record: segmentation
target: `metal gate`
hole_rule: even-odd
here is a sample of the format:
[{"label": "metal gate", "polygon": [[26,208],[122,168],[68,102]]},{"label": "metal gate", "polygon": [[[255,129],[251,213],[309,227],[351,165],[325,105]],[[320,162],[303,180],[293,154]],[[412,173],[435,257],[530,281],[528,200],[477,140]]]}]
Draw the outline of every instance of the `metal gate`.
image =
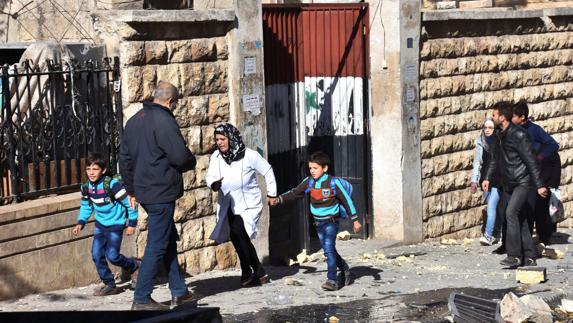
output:
[{"label": "metal gate", "polygon": [[[364,229],[359,237],[365,238],[369,229],[369,182],[370,170],[368,132],[369,98],[368,3],[347,4],[263,5],[264,54],[269,160],[275,170],[280,193],[293,187],[308,175],[307,156],[319,150],[331,155],[332,163],[328,173],[347,179],[354,187],[353,198],[357,206]],[[301,250],[310,248],[310,238],[316,235],[310,221],[308,200],[271,210],[270,237],[270,247],[271,261],[282,261],[285,255],[291,257]],[[351,230],[351,225],[346,221],[341,221],[341,230]]]},{"label": "metal gate", "polygon": [[119,77],[119,61],[117,57],[113,60],[107,57],[101,61],[87,61],[86,63],[46,61],[47,70],[26,61],[19,65],[2,66],[0,77],[1,92],[0,117],[0,173],[2,177],[0,188],[0,205],[48,194],[77,190],[80,184],[85,178],[85,158],[89,152],[99,151],[109,158],[111,173],[115,173],[116,169],[123,114],[121,104]]}]

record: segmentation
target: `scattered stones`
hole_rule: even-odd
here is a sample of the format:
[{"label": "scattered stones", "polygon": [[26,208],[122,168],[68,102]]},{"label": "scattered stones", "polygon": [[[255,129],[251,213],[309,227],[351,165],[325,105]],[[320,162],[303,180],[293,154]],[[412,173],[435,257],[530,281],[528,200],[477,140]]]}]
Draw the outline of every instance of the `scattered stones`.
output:
[{"label": "scattered stones", "polygon": [[544,282],[547,280],[546,268],[542,267],[522,267],[517,269],[516,270],[516,281],[525,284],[536,284]]},{"label": "scattered stones", "polygon": [[500,307],[502,319],[506,322],[513,322],[517,323],[526,322],[534,314],[527,305],[514,294],[510,292],[511,293],[506,294],[500,303]]},{"label": "scattered stones", "polygon": [[290,277],[285,279],[285,285],[294,286],[304,286],[304,284],[301,279],[291,278]]},{"label": "scattered stones", "polygon": [[324,253],[319,251],[319,252],[314,253],[308,256],[307,261],[310,262],[318,262],[323,261],[327,258],[324,255]]},{"label": "scattered stones", "polygon": [[443,245],[456,245],[461,244],[455,239],[449,239],[443,238],[445,239],[441,239],[440,242]]},{"label": "scattered stones", "polygon": [[533,313],[529,320],[532,322],[541,323],[552,323],[552,313],[551,309],[547,303],[540,297],[535,295],[526,295],[519,298]]},{"label": "scattered stones", "polygon": [[349,240],[351,236],[349,232],[347,231],[342,231],[338,233],[336,237],[337,240],[343,240],[341,241]]},{"label": "scattered stones", "polygon": [[570,314],[573,314],[573,300],[567,299],[562,299],[561,302],[561,308],[566,312]]},{"label": "scattered stones", "polygon": [[307,261],[308,257],[306,250],[307,249],[303,249],[301,253],[298,254],[296,258],[297,258],[297,262],[300,264],[305,263],[303,262]]}]

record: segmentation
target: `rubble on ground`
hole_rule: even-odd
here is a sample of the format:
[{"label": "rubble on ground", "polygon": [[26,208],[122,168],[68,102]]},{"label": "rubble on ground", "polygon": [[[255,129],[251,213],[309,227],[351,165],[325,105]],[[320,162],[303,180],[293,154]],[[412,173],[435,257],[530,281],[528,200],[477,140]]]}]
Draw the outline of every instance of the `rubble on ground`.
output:
[{"label": "rubble on ground", "polygon": [[345,241],[350,239],[351,237],[350,233],[347,231],[342,231],[337,234],[336,239],[339,240]]}]

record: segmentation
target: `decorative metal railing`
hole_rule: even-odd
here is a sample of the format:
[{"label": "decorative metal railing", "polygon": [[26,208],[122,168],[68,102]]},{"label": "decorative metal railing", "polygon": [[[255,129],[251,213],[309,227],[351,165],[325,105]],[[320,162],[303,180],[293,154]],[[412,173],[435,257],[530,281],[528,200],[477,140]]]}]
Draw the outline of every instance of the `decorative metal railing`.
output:
[{"label": "decorative metal railing", "polygon": [[50,194],[61,193],[76,189],[85,177],[85,158],[90,151],[98,151],[109,157],[110,169],[112,173],[117,169],[120,136],[122,131],[123,118],[120,91],[119,58],[106,58],[101,61],[88,61],[84,63],[47,61],[43,68],[30,62],[8,66],[2,66],[0,76],[1,93],[0,106],[0,172],[2,180],[0,187],[0,205]]}]

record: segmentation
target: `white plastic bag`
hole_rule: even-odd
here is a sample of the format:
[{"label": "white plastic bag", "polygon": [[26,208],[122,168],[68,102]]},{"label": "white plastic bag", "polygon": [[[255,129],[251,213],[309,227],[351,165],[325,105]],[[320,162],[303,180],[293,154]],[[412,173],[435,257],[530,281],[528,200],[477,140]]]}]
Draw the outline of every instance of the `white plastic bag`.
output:
[{"label": "white plastic bag", "polygon": [[550,188],[551,194],[549,205],[549,213],[552,223],[557,224],[565,219],[565,215],[563,203],[561,201],[560,190],[558,189]]}]

